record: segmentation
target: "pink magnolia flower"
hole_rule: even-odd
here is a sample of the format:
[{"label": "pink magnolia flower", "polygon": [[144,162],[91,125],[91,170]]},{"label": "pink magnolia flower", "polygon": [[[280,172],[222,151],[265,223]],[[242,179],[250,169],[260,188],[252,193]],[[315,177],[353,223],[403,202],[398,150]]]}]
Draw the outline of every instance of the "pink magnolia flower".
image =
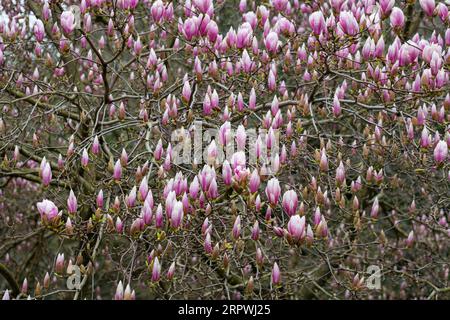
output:
[{"label": "pink magnolia flower", "polygon": [[443,140],[442,140],[437,143],[435,148],[434,151],[434,158],[437,164],[441,163],[447,159],[448,153],[448,147],[447,143]]},{"label": "pink magnolia flower", "polygon": [[47,219],[48,221],[52,221],[57,217],[59,212],[57,207],[56,206],[52,201],[45,199],[42,201],[37,203],[37,207],[38,211],[39,212],[42,219]]},{"label": "pink magnolia flower", "polygon": [[267,197],[271,205],[276,205],[278,202],[281,193],[281,189],[277,178],[273,178],[268,181],[265,191]]},{"label": "pink magnolia flower", "polygon": [[275,285],[275,286],[280,284],[281,280],[281,273],[277,263],[275,262],[273,267],[272,270],[272,277],[271,275],[272,284]]},{"label": "pink magnolia flower", "polygon": [[83,167],[87,167],[89,162],[89,156],[86,148],[84,148],[82,154],[81,159],[81,163]]},{"label": "pink magnolia flower", "polygon": [[70,11],[65,11],[61,14],[60,19],[60,23],[64,33],[68,35],[72,33],[76,25],[75,20],[74,14]]},{"label": "pink magnolia flower", "polygon": [[305,216],[300,217],[299,215],[292,215],[288,223],[288,231],[291,236],[297,241],[304,237],[305,233]]},{"label": "pink magnolia flower", "polygon": [[316,11],[310,15],[309,18],[309,23],[314,33],[314,34],[319,35],[326,29],[326,25],[324,17],[322,12],[320,11]]},{"label": "pink magnolia flower", "polygon": [[265,37],[264,41],[266,48],[268,52],[275,53],[278,49],[278,42],[279,42],[277,33],[273,31],[272,31]]},{"label": "pink magnolia flower", "polygon": [[70,190],[69,196],[67,200],[67,204],[68,212],[72,214],[76,213],[77,209],[77,199],[73,191],[74,190]]},{"label": "pink magnolia flower", "polygon": [[122,173],[122,167],[120,159],[118,159],[115,164],[114,166],[113,175],[114,180],[119,181],[121,179]]},{"label": "pink magnolia flower", "polygon": [[161,268],[161,266],[159,262],[158,257],[155,257],[153,261],[152,275],[151,279],[153,282],[157,282],[160,278]]},{"label": "pink magnolia flower", "polygon": [[236,240],[238,239],[241,233],[241,220],[240,216],[237,216],[234,223],[232,231],[233,238]]},{"label": "pink magnolia flower", "polygon": [[42,182],[44,186],[48,186],[50,184],[52,177],[52,171],[49,163],[47,162],[45,162],[44,166],[43,166],[41,175],[42,177]]},{"label": "pink magnolia flower", "polygon": [[42,42],[43,40],[45,35],[45,31],[44,26],[42,21],[38,19],[35,23],[34,28],[33,27],[35,37],[38,42]]},{"label": "pink magnolia flower", "polygon": [[96,203],[98,208],[103,208],[104,201],[103,194],[103,190],[101,189],[98,193],[98,194],[96,198]]},{"label": "pink magnolia flower", "polygon": [[430,17],[434,15],[435,5],[435,0],[419,0],[420,5],[425,13],[426,13],[426,15],[430,16]]},{"label": "pink magnolia flower", "polygon": [[295,215],[298,205],[298,200],[297,193],[293,190],[289,190],[284,193],[282,200],[282,204],[283,208],[288,215],[291,216]]},{"label": "pink magnolia flower", "polygon": [[405,20],[405,18],[403,12],[400,8],[396,7],[394,7],[390,15],[390,22],[391,26],[395,29],[400,29],[404,26]]},{"label": "pink magnolia flower", "polygon": [[258,172],[257,169],[254,169],[250,177],[249,184],[249,188],[251,193],[254,193],[258,191],[260,183],[260,177]]},{"label": "pink magnolia flower", "polygon": [[178,201],[175,201],[171,214],[170,218],[171,226],[176,229],[177,228],[178,228],[181,226],[184,214],[183,210],[183,206],[182,202]]},{"label": "pink magnolia flower", "polygon": [[342,11],[339,16],[339,23],[341,27],[343,32],[348,35],[352,36],[356,35],[359,31],[359,26],[352,12],[350,11]]}]

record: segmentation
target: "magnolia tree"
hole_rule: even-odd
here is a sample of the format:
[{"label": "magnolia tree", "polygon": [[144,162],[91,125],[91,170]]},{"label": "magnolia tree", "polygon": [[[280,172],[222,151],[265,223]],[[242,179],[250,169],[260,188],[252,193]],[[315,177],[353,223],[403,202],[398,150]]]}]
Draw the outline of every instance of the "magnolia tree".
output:
[{"label": "magnolia tree", "polygon": [[448,149],[450,142],[450,20],[448,2],[429,0],[355,0],[305,1],[297,0],[247,1],[53,0],[27,1],[3,0],[0,7],[0,218],[0,296],[4,299],[334,299],[450,299],[450,167]]}]

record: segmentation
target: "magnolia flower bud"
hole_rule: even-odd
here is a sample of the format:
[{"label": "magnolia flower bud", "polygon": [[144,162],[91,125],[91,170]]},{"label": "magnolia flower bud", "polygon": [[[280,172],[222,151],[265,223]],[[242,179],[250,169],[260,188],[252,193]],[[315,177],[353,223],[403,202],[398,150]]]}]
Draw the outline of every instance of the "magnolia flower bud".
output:
[{"label": "magnolia flower bud", "polygon": [[115,226],[117,233],[122,233],[123,231],[123,224],[120,218],[121,217],[117,217],[116,221]]},{"label": "magnolia flower bud", "polygon": [[152,274],[151,279],[154,283],[155,282],[159,281],[160,278],[161,266],[159,262],[158,257],[155,257],[153,261]]},{"label": "magnolia flower bud", "polygon": [[124,296],[124,292],[122,291],[124,291],[122,281],[119,281],[118,286],[117,284],[116,292],[114,298],[114,300],[123,300]]},{"label": "magnolia flower bud", "polygon": [[102,209],[103,207],[104,202],[103,195],[103,190],[101,189],[98,193],[98,194],[96,198],[96,204],[98,208]]},{"label": "magnolia flower bud", "polygon": [[289,216],[293,216],[296,212],[298,205],[298,200],[297,193],[293,190],[289,190],[284,193],[282,200],[282,204],[283,208],[285,211]]},{"label": "magnolia flower bud", "polygon": [[57,258],[55,264],[55,272],[62,274],[64,270],[65,259],[64,258],[64,253],[60,254],[58,252]]},{"label": "magnolia flower bud", "polygon": [[42,177],[42,183],[45,187],[49,185],[51,181],[52,177],[52,171],[49,163],[47,162],[46,162],[43,167],[41,175]]},{"label": "magnolia flower bud", "polygon": [[241,231],[241,220],[240,216],[237,216],[234,223],[232,231],[232,235],[235,240],[236,240],[240,237]]},{"label": "magnolia flower bud", "polygon": [[430,17],[434,15],[435,5],[435,0],[419,0],[420,5],[427,16],[431,16]]},{"label": "magnolia flower bud", "polygon": [[319,35],[326,29],[326,25],[324,17],[322,12],[320,11],[314,11],[309,17],[309,23],[314,33],[314,34]]},{"label": "magnolia flower bud", "polygon": [[63,30],[66,35],[70,35],[74,29],[76,25],[75,20],[74,14],[70,11],[65,11],[61,14],[60,19],[60,23]]},{"label": "magnolia flower bud", "polygon": [[77,209],[77,199],[74,193],[73,194],[73,190],[70,190],[69,196],[67,200],[67,205],[68,211],[71,215],[72,214],[76,213]]},{"label": "magnolia flower bud", "polygon": [[414,235],[414,231],[412,229],[411,231],[408,235],[407,239],[406,240],[406,246],[408,247],[412,247],[414,243],[415,239]]},{"label": "magnolia flower bud", "polygon": [[10,300],[9,290],[7,289],[6,289],[2,298],[2,300]]},{"label": "magnolia flower bud", "polygon": [[205,252],[208,254],[211,254],[213,250],[212,246],[210,233],[207,233],[205,238],[204,245]]},{"label": "magnolia flower bud", "polygon": [[443,162],[447,159],[448,153],[448,147],[447,143],[443,140],[442,140],[437,143],[435,148],[434,151],[434,158],[437,164],[438,163],[439,164]]},{"label": "magnolia flower bud", "polygon": [[271,274],[272,285],[276,286],[280,284],[281,280],[281,275],[280,270],[277,263],[275,262],[272,269],[272,276]]},{"label": "magnolia flower bud", "polygon": [[370,216],[375,219],[378,217],[379,211],[379,205],[378,196],[376,196],[372,206]]},{"label": "magnolia flower bud", "polygon": [[178,201],[175,201],[170,217],[170,222],[172,227],[175,228],[175,229],[180,227],[181,226],[184,214],[183,210],[183,206],[182,202]]},{"label": "magnolia flower bud", "polygon": [[268,181],[265,191],[267,197],[271,205],[276,205],[278,202],[281,193],[281,189],[277,178],[273,178]]},{"label": "magnolia flower bud", "polygon": [[257,169],[254,169],[250,177],[249,184],[249,188],[251,193],[254,193],[258,191],[260,184],[261,180],[258,172]]},{"label": "magnolia flower bud", "polygon": [[93,145],[92,143],[91,151],[94,155],[98,155],[100,152],[100,145],[99,140],[97,134],[94,138]]},{"label": "magnolia flower bud", "polygon": [[396,7],[394,7],[390,15],[390,23],[393,28],[397,30],[401,30],[403,27],[405,23],[405,18],[403,12],[400,8]]},{"label": "magnolia flower bud", "polygon": [[174,276],[175,272],[175,266],[176,268],[175,262],[172,262],[172,263],[169,268],[167,272],[166,276],[168,280],[172,280]]},{"label": "magnolia flower bud", "polygon": [[300,217],[299,215],[292,215],[288,223],[288,231],[291,237],[295,239],[297,241],[304,237],[305,229],[305,216]]},{"label": "magnolia flower bud", "polygon": [[122,174],[122,167],[120,159],[118,160],[117,160],[114,166],[113,177],[115,181],[120,181]]},{"label": "magnolia flower bud", "polygon": [[36,205],[41,217],[44,221],[48,221],[51,222],[57,218],[58,214],[58,209],[55,204],[52,201],[45,199],[41,202],[38,202]]},{"label": "magnolia flower bud", "polygon": [[260,229],[259,230],[259,225],[258,221],[255,221],[254,225],[253,225],[251,234],[251,238],[256,241],[259,239]]}]

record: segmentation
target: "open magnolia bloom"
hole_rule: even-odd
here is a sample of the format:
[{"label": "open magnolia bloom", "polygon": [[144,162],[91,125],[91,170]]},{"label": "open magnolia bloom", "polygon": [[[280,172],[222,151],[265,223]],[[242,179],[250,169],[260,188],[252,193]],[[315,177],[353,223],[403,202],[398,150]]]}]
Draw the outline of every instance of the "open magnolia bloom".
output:
[{"label": "open magnolia bloom", "polygon": [[2,1],[0,21],[0,262],[11,277],[0,276],[0,296],[6,299],[110,299],[120,300],[169,298],[210,299],[402,299],[449,298],[450,210],[450,20],[448,2],[433,0],[407,1],[391,0],[305,1],[299,0],[243,1],[195,0],[95,0],[39,1]]}]

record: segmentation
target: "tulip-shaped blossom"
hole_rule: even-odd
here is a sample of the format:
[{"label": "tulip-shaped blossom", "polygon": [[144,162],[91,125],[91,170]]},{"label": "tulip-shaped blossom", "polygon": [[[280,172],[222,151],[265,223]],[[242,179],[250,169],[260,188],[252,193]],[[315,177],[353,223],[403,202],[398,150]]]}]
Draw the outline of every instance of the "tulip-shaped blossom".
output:
[{"label": "tulip-shaped blossom", "polygon": [[281,281],[281,275],[280,270],[277,263],[275,262],[273,267],[271,276],[272,284],[275,286],[279,285]]},{"label": "tulip-shaped blossom", "polygon": [[101,209],[102,208],[103,208],[104,203],[103,190],[101,189],[98,193],[96,199],[96,203],[97,207]]},{"label": "tulip-shaped blossom", "polygon": [[237,216],[234,223],[232,231],[232,235],[235,240],[236,240],[240,237],[241,231],[241,220],[240,216]]},{"label": "tulip-shaped blossom", "polygon": [[246,157],[244,151],[239,151],[235,153],[234,153],[231,158],[231,165],[233,170],[234,176],[233,176],[236,181],[240,182],[244,180],[248,175],[249,171],[246,167]]},{"label": "tulip-shaped blossom", "polygon": [[345,168],[343,162],[341,161],[337,169],[336,170],[336,182],[339,186],[343,184],[345,180]]},{"label": "tulip-shaped blossom", "polygon": [[153,261],[152,275],[151,279],[153,282],[157,282],[160,278],[161,268],[161,266],[159,262],[158,257],[155,257]]},{"label": "tulip-shaped blossom", "polygon": [[211,254],[213,250],[212,247],[212,245],[210,233],[207,233],[205,238],[204,245],[205,252],[208,254]]},{"label": "tulip-shaped blossom", "polygon": [[200,184],[199,183],[198,178],[199,177],[195,176],[189,187],[189,196],[193,199],[197,199],[200,188]]},{"label": "tulip-shaped blossom", "polygon": [[149,192],[147,177],[145,176],[142,180],[139,187],[138,194],[139,200],[143,201],[144,200],[147,198],[148,190]]},{"label": "tulip-shaped blossom", "polygon": [[122,281],[119,281],[118,286],[117,284],[116,291],[114,296],[114,300],[123,300],[124,298],[124,290]]},{"label": "tulip-shaped blossom", "polygon": [[297,241],[303,238],[305,234],[305,216],[300,217],[299,215],[292,215],[288,223],[288,231],[290,236]]},{"label": "tulip-shaped blossom", "polygon": [[252,228],[251,237],[254,241],[257,241],[259,238],[260,230],[259,226],[259,222],[256,220]]},{"label": "tulip-shaped blossom", "polygon": [[76,213],[77,209],[77,199],[73,191],[74,190],[70,190],[69,196],[67,200],[67,205],[68,211],[71,215],[72,214]]},{"label": "tulip-shaped blossom", "polygon": [[260,177],[257,169],[254,169],[250,177],[249,184],[249,188],[251,193],[254,193],[258,191],[260,184]]},{"label": "tulip-shaped blossom", "polygon": [[91,147],[91,151],[94,155],[98,155],[100,152],[100,145],[98,136],[96,135],[94,138],[94,139],[93,143]]},{"label": "tulip-shaped blossom", "polygon": [[181,226],[184,214],[183,209],[183,205],[181,201],[176,201],[175,199],[174,203],[175,202],[173,206],[170,218],[171,226],[176,229],[180,227]]},{"label": "tulip-shaped blossom", "polygon": [[39,20],[36,20],[33,30],[37,41],[40,42],[42,42],[44,38],[45,34],[45,31],[44,26],[42,21],[38,19]]},{"label": "tulip-shaped blossom", "polygon": [[309,17],[309,23],[314,33],[314,34],[319,35],[325,30],[326,26],[325,20],[322,12],[320,11],[314,11]]},{"label": "tulip-shaped blossom", "polygon": [[52,222],[58,215],[58,209],[55,204],[52,201],[45,199],[41,202],[38,202],[37,205],[38,212],[39,212],[42,219]]},{"label": "tulip-shaped blossom", "polygon": [[379,3],[381,11],[381,13],[384,15],[382,16],[387,16],[390,12],[395,3],[395,0],[380,0]]},{"label": "tulip-shaped blossom", "polygon": [[218,36],[218,27],[217,23],[213,20],[212,20],[208,23],[207,28],[207,35],[210,42],[213,43],[215,42]]},{"label": "tulip-shaped blossom", "polygon": [[405,18],[403,12],[400,8],[396,7],[395,6],[392,10],[390,17],[390,22],[391,26],[395,29],[401,30],[402,29],[405,23]]},{"label": "tulip-shaped blossom", "polygon": [[343,32],[348,35],[352,36],[356,35],[359,31],[359,26],[352,12],[350,11],[342,11],[339,16],[339,23],[341,27]]},{"label": "tulip-shaped blossom", "polygon": [[55,272],[60,273],[62,273],[64,269],[65,260],[64,253],[59,254],[58,252],[57,258],[55,262]]},{"label": "tulip-shaped blossom", "polygon": [[337,95],[335,95],[333,101],[333,112],[334,116],[338,117],[341,113],[341,107],[339,99],[338,99]]},{"label": "tulip-shaped blossom", "polygon": [[113,175],[114,180],[116,181],[120,181],[122,174],[122,168],[121,161],[119,160],[117,160],[114,166]]},{"label": "tulip-shaped blossom", "polygon": [[289,1],[287,0],[272,0],[272,3],[274,7],[276,10],[281,12],[285,10]]},{"label": "tulip-shaped blossom", "polygon": [[60,23],[64,33],[68,35],[71,34],[74,29],[76,25],[75,21],[75,17],[73,13],[70,11],[65,11],[61,14],[60,19]]},{"label": "tulip-shaped blossom", "polygon": [[405,242],[407,247],[412,247],[414,243],[415,239],[414,232],[413,229],[408,235],[408,236]]},{"label": "tulip-shaped blossom", "polygon": [[322,149],[321,153],[320,158],[319,166],[321,171],[328,171],[328,160],[325,149]]},{"label": "tulip-shaped blossom", "polygon": [[124,228],[122,220],[121,221],[120,217],[117,217],[115,225],[115,230],[116,228],[117,233],[122,233],[123,231],[123,226]]},{"label": "tulip-shaped blossom", "polygon": [[45,162],[41,173],[42,179],[42,183],[45,187],[49,185],[51,181],[52,177],[52,171],[49,163],[47,162]]},{"label": "tulip-shaped blossom", "polygon": [[426,13],[426,15],[430,16],[430,17],[434,15],[435,5],[435,0],[419,0],[420,5],[425,13]]},{"label": "tulip-shaped blossom", "polygon": [[443,140],[442,140],[437,143],[435,148],[434,151],[434,158],[437,164],[438,163],[439,164],[446,160],[448,155],[448,147],[447,143]]},{"label": "tulip-shaped blossom", "polygon": [[373,218],[377,218],[380,210],[378,196],[376,196],[372,206],[370,216]]},{"label": "tulip-shaped blossom", "polygon": [[231,123],[228,121],[226,121],[219,129],[219,143],[223,146],[227,146],[231,139]]},{"label": "tulip-shaped blossom", "polygon": [[235,138],[237,145],[238,150],[242,151],[243,150],[245,149],[246,139],[246,131],[244,127],[245,126],[239,125],[237,130],[236,133],[236,138]]},{"label": "tulip-shaped blossom", "polygon": [[272,31],[268,33],[269,34],[265,37],[264,41],[267,51],[271,53],[276,53],[276,52],[278,49],[278,35],[276,32]]},{"label": "tulip-shaped blossom", "polygon": [[289,216],[293,216],[296,212],[298,205],[298,200],[297,193],[293,190],[289,190],[284,193],[282,200],[282,204],[283,208],[285,211]]},{"label": "tulip-shaped blossom", "polygon": [[87,167],[89,162],[89,156],[86,148],[84,148],[82,154],[81,159],[81,163],[83,167]]},{"label": "tulip-shaped blossom", "polygon": [[126,197],[125,201],[128,208],[131,208],[135,206],[136,202],[137,193],[137,189],[134,185],[130,192]]},{"label": "tulip-shaped blossom", "polygon": [[175,272],[175,268],[176,268],[175,262],[172,262],[172,263],[169,268],[167,272],[166,276],[168,280],[172,280],[174,276]]},{"label": "tulip-shaped blossom", "polygon": [[281,189],[277,178],[273,178],[268,181],[265,191],[265,192],[270,204],[273,205],[273,206],[277,204],[281,193]]},{"label": "tulip-shaped blossom", "polygon": [[230,165],[228,161],[226,160],[225,160],[222,166],[222,175],[223,181],[225,185],[231,185],[232,181],[232,170]]},{"label": "tulip-shaped blossom", "polygon": [[143,219],[144,223],[144,224],[148,225],[151,223],[152,217],[152,210],[150,206],[149,202],[145,201],[143,206],[142,209],[141,218]]}]

